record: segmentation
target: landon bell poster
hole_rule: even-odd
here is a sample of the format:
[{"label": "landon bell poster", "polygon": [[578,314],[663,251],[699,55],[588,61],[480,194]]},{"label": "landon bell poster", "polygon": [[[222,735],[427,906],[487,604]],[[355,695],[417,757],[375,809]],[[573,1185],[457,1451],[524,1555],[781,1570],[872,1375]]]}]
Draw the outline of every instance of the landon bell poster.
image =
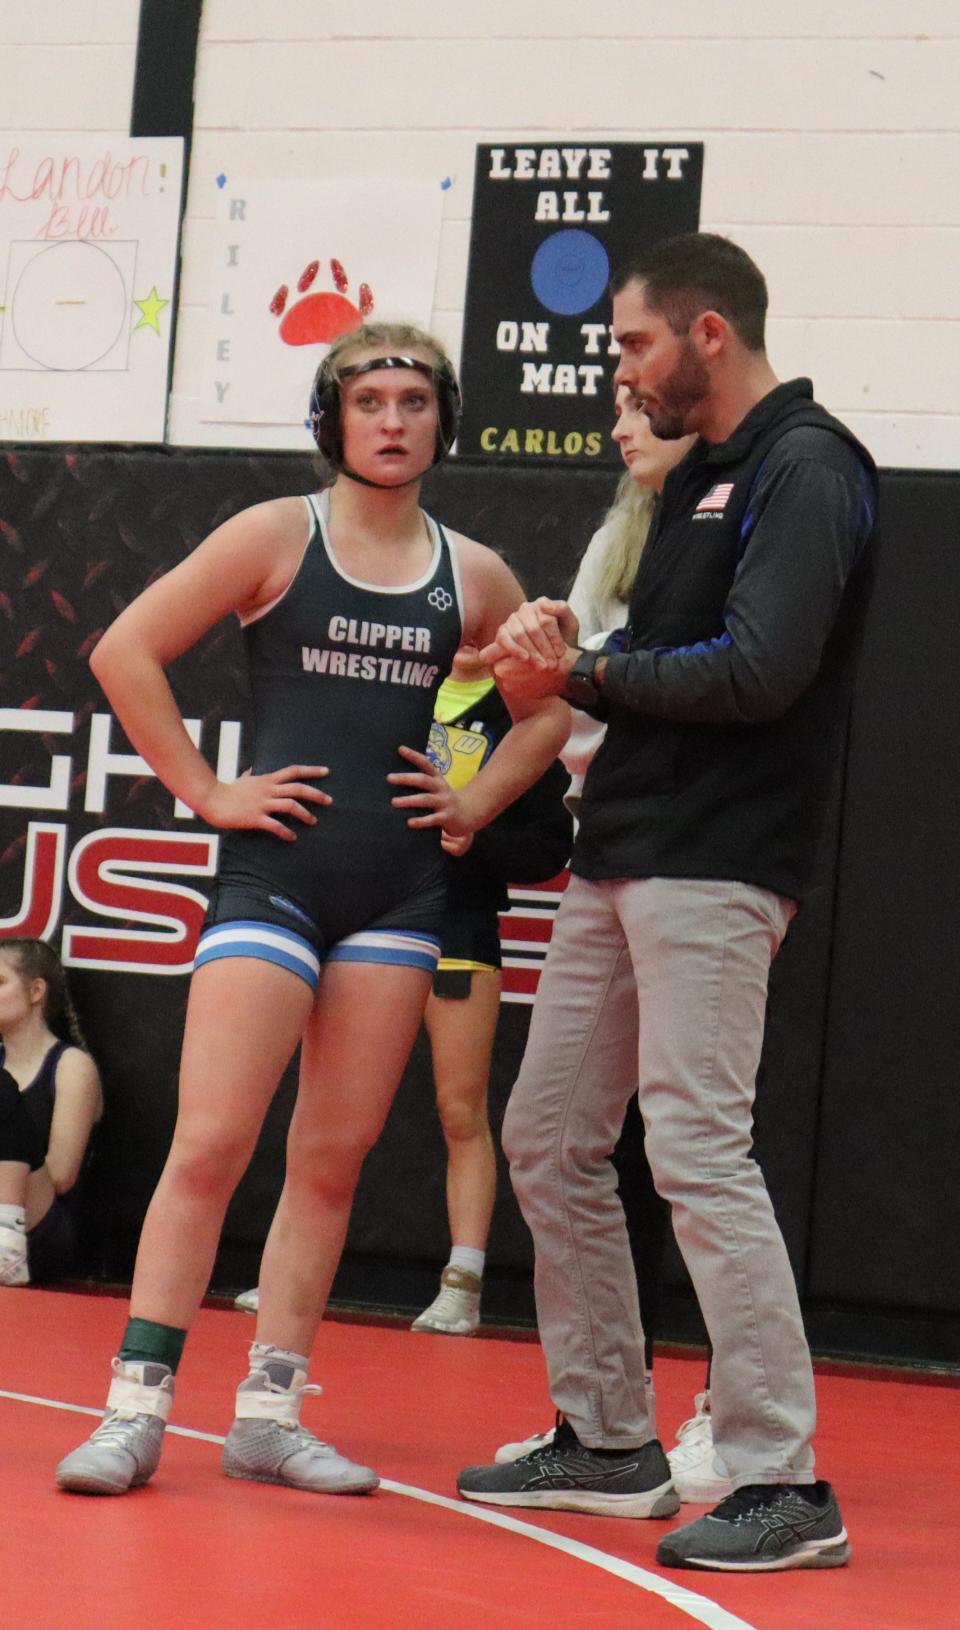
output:
[{"label": "landon bell poster", "polygon": [[461,455],[535,464],[618,464],[618,455],[609,437],[612,424],[611,381],[618,351],[611,334],[610,276],[622,263],[666,236],[698,229],[704,146],[693,142],[567,143],[562,144],[478,145],[473,210],[461,364],[465,408],[458,446]]}]

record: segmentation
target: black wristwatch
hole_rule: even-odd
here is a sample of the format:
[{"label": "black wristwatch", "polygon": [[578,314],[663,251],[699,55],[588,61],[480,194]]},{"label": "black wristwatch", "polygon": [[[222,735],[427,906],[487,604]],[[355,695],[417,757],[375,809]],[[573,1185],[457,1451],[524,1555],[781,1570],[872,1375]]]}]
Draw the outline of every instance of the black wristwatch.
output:
[{"label": "black wristwatch", "polygon": [[582,650],[568,674],[562,694],[563,698],[575,706],[583,708],[596,706],[600,700],[600,691],[595,681],[595,667],[602,653],[590,650]]}]

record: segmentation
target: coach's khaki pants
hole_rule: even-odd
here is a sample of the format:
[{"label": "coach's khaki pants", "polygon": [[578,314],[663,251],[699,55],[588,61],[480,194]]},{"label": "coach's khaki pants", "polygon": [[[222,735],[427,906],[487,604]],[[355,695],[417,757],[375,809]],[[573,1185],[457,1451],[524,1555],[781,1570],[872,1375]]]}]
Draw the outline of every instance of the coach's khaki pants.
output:
[{"label": "coach's khaki pants", "polygon": [[751,1156],[754,1087],[762,1040],[769,968],[794,913],[793,901],[741,883],[658,879],[590,883],[574,876],[561,905],[534,1009],[524,1061],[504,1119],[504,1144],[517,1197],[535,1239],[537,1312],[553,1400],[586,1446],[634,1447],[657,1435],[647,1407],[642,1333],[636,1283],[610,1155],[619,1134],[627,1101],[638,1080],[647,1151],[656,1187],[672,1207],[673,1225],[713,1342],[711,1399],[716,1447],[734,1483],[813,1481],[815,1405],[812,1371],[792,1271],[759,1167]]}]

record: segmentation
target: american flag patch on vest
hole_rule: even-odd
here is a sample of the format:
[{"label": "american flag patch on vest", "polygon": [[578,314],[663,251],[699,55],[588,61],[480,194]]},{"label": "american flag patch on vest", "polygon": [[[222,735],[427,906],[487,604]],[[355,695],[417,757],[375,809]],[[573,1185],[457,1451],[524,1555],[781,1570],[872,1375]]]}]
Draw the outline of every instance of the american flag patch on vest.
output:
[{"label": "american flag patch on vest", "polygon": [[734,482],[715,484],[700,501],[696,507],[695,514],[706,511],[723,511],[733,490]]}]

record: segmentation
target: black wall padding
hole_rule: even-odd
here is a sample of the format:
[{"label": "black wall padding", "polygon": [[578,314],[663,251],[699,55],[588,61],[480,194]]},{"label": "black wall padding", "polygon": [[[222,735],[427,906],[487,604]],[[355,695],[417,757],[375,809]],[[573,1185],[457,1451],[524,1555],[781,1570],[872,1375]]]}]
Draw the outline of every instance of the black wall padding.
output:
[{"label": "black wall padding", "polygon": [[202,0],[141,0],[129,134],[134,137],[184,136],[187,156],[192,141],[194,86]]},{"label": "black wall padding", "polygon": [[816,1297],[955,1312],[960,1308],[960,646],[960,480],[951,476],[902,473],[884,477],[883,548],[852,721],[840,862],[808,1289]]}]

